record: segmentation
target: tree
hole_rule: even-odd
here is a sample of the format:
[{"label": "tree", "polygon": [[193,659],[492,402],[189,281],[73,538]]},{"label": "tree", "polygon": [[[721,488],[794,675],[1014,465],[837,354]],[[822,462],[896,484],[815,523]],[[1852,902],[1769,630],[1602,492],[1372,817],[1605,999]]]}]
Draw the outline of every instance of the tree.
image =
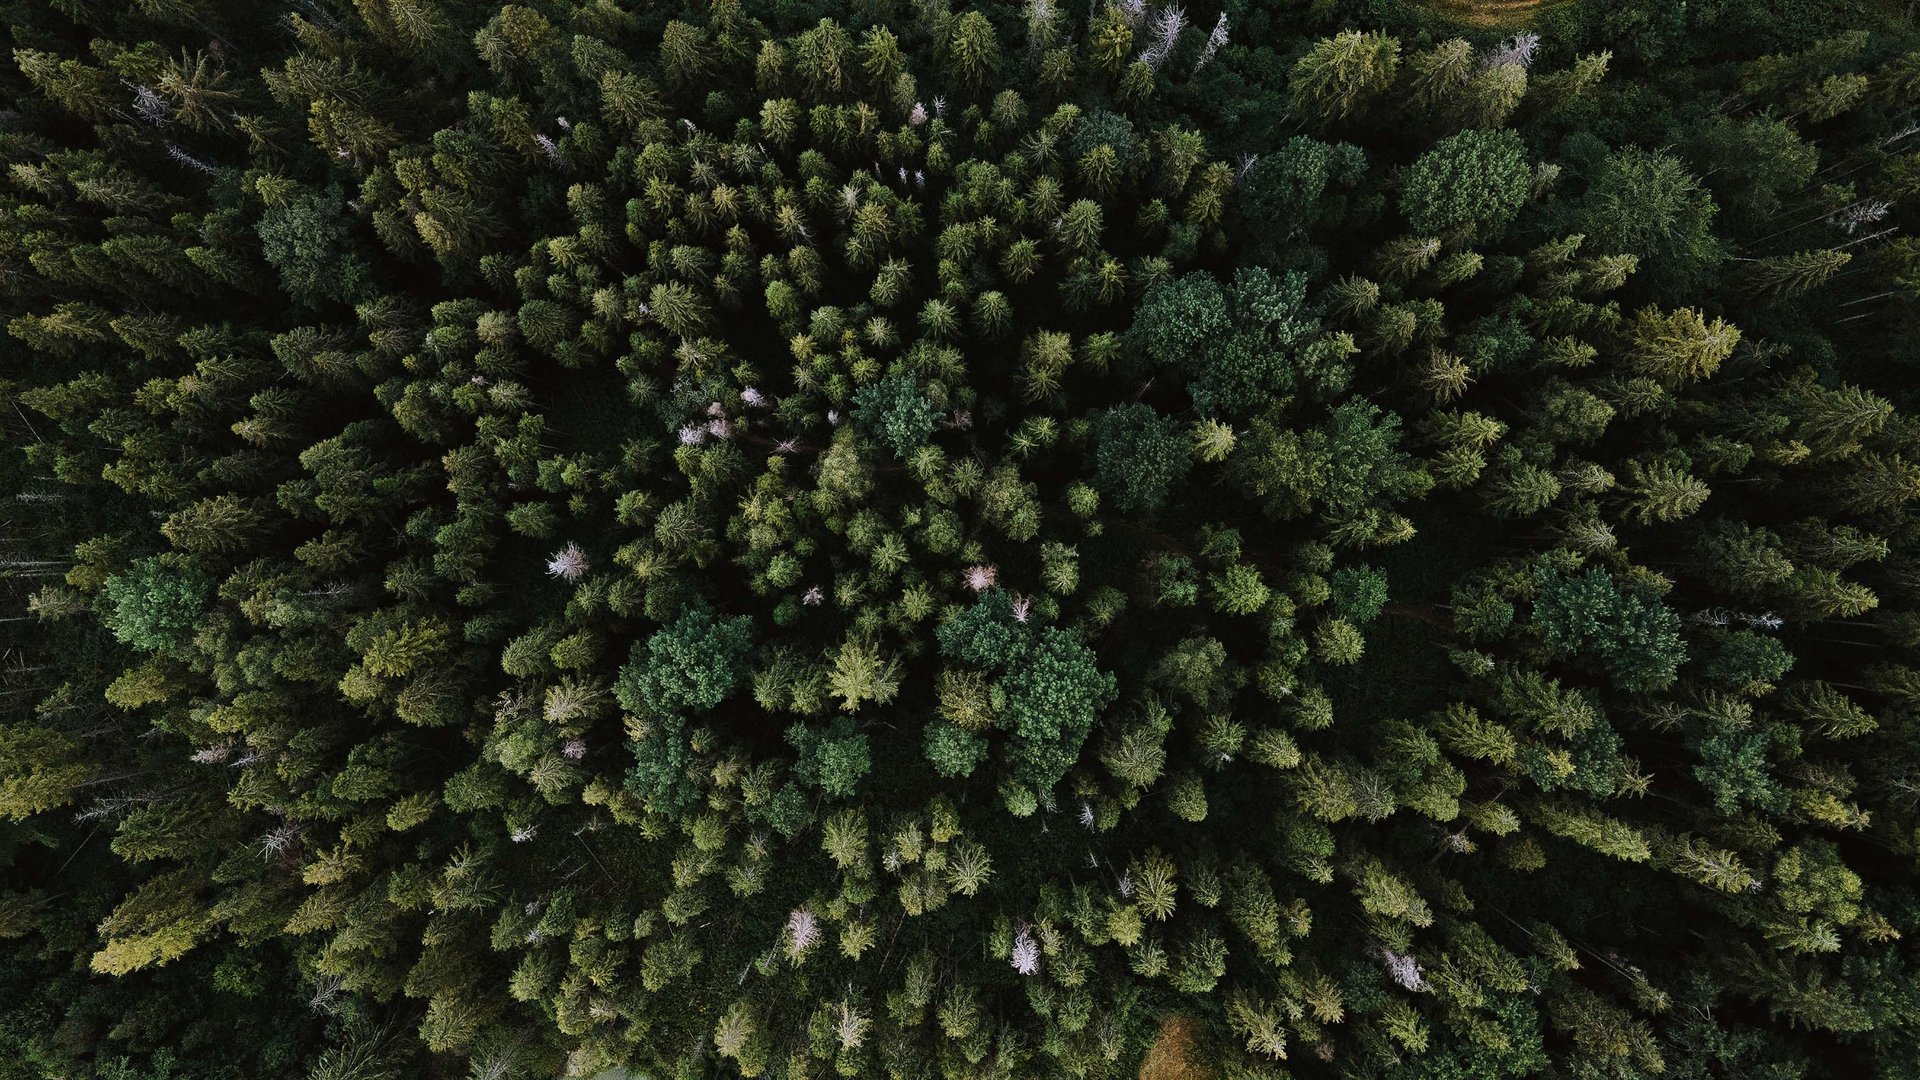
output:
[{"label": "tree", "polygon": [[905,460],[926,441],[936,426],[940,414],[911,373],[893,373],[880,380],[862,387],[854,394],[856,422],[890,448],[896,457]]},{"label": "tree", "polygon": [[1229,290],[1222,290],[1209,273],[1189,274],[1147,292],[1132,330],[1153,360],[1184,372],[1195,407],[1204,414],[1243,413],[1265,406],[1277,396],[1306,393],[1325,398],[1345,388],[1349,374],[1345,349],[1340,341],[1318,337],[1319,325],[1305,310],[1306,278],[1297,272],[1276,276],[1259,267],[1237,270]]},{"label": "tree", "polygon": [[263,509],[255,502],[233,494],[222,494],[194,502],[169,515],[161,527],[162,534],[178,548],[192,555],[222,555],[240,550],[265,524]]},{"label": "tree", "polygon": [[1358,662],[1364,654],[1365,644],[1364,638],[1358,628],[1342,618],[1335,617],[1325,620],[1314,630],[1313,643],[1315,655],[1324,663],[1335,666],[1349,665]]},{"label": "tree", "polygon": [[1227,476],[1270,515],[1286,520],[1318,510],[1327,518],[1347,525],[1342,542],[1370,540],[1389,524],[1382,507],[1422,495],[1431,485],[1431,477],[1416,467],[1412,458],[1400,450],[1399,418],[1369,403],[1350,401],[1336,407],[1320,426],[1303,432],[1292,430],[1277,413],[1256,418],[1242,449],[1228,463]]},{"label": "tree", "polygon": [[144,651],[155,652],[177,648],[187,643],[203,621],[214,582],[201,571],[157,556],[134,561],[126,570],[107,579],[100,592],[109,606],[103,620],[118,640]]},{"label": "tree", "polygon": [[1170,982],[1175,989],[1184,993],[1203,994],[1212,991],[1226,971],[1227,948],[1223,939],[1217,934],[1210,931],[1200,931],[1181,945],[1177,952]]},{"label": "tree", "polygon": [[1776,639],[1748,630],[1736,630],[1711,636],[1706,640],[1707,647],[1697,661],[1698,676],[1712,683],[1750,694],[1766,694],[1794,666],[1794,657],[1791,651]]},{"label": "tree", "polygon": [[1723,732],[1701,741],[1696,749],[1702,763],[1692,769],[1694,777],[1712,794],[1717,809],[1728,815],[1736,813],[1743,804],[1779,812],[1787,806],[1788,793],[1773,779],[1769,751],[1771,742],[1763,732]]},{"label": "tree", "polygon": [[743,1077],[756,1077],[766,1069],[768,1051],[767,1040],[754,1019],[751,1004],[743,999],[735,1002],[716,1024],[712,1036],[715,1049],[722,1057],[733,1060]]},{"label": "tree", "polygon": [[1215,608],[1227,614],[1242,615],[1252,614],[1265,607],[1272,593],[1256,568],[1243,564],[1233,564],[1219,574],[1208,578]]},{"label": "tree", "polygon": [[1665,152],[1626,147],[1608,155],[1586,191],[1578,227],[1594,251],[1636,255],[1648,276],[1675,292],[1701,282],[1725,257],[1722,243],[1711,232],[1716,209],[1712,197],[1678,159]]},{"label": "tree", "polygon": [[1819,168],[1819,153],[1791,124],[1781,117],[1756,115],[1737,117],[1716,114],[1695,126],[1682,146],[1683,155],[1709,186],[1717,202],[1731,213],[1758,220],[1768,218],[1778,210],[1783,197],[1804,187]]},{"label": "tree", "polygon": [[91,970],[105,974],[118,975],[168,964],[189,952],[214,927],[216,919],[197,895],[205,874],[189,865],[150,878],[125,898],[100,925],[99,932],[104,944],[90,959]]},{"label": "tree", "polygon": [[705,74],[711,63],[708,37],[704,30],[674,19],[667,23],[660,38],[659,47],[662,68],[674,84],[683,86],[694,82]]},{"label": "tree", "polygon": [[1627,478],[1622,490],[1629,500],[1630,514],[1642,524],[1680,520],[1696,512],[1711,495],[1710,487],[1684,468],[1665,460],[1633,460],[1627,464]]},{"label": "tree", "polygon": [[1474,130],[1460,132],[1437,143],[1408,168],[1401,197],[1401,208],[1414,232],[1424,235],[1465,234],[1496,239],[1513,220],[1529,196],[1530,172],[1523,145],[1518,136],[1508,129]]},{"label": "tree", "polygon": [[1630,357],[1634,370],[1669,386],[1709,378],[1732,352],[1740,339],[1740,330],[1717,318],[1708,322],[1698,310],[1679,309],[1663,314],[1651,306],[1637,311],[1630,330],[1631,346]]},{"label": "tree", "polygon": [[1331,578],[1331,607],[1336,616],[1357,626],[1363,626],[1376,619],[1387,600],[1387,576],[1382,570],[1367,566],[1348,566],[1336,571]]},{"label": "tree", "polygon": [[1107,410],[1095,421],[1096,486],[1123,513],[1149,514],[1161,507],[1192,465],[1188,440],[1178,421],[1158,414],[1148,405],[1133,403]]},{"label": "tree", "polygon": [[1871,453],[1860,456],[1856,469],[1847,475],[1841,486],[1841,497],[1849,508],[1858,513],[1871,513],[1892,509],[1920,498],[1920,466],[1906,461],[1897,455],[1887,456]]},{"label": "tree", "polygon": [[855,638],[847,638],[834,656],[828,679],[831,694],[841,699],[841,708],[850,712],[857,711],[867,701],[884,704],[893,699],[900,687],[900,676],[897,662],[887,657],[872,643]]},{"label": "tree", "polygon": [[263,255],[279,272],[284,291],[299,302],[313,307],[328,300],[352,303],[364,298],[372,288],[371,267],[357,250],[345,226],[345,204],[339,188],[331,188],[322,193],[301,190],[287,199],[272,201],[263,212],[257,227]]},{"label": "tree", "polygon": [[1748,287],[1776,301],[1792,299],[1818,289],[1852,260],[1852,253],[1837,249],[1815,249],[1761,260],[1748,271]]},{"label": "tree", "polygon": [[93,766],[79,759],[77,743],[56,730],[39,724],[8,724],[0,733],[0,787],[0,815],[12,820],[22,820],[69,803],[78,789],[96,773]]},{"label": "tree", "polygon": [[988,757],[989,749],[986,740],[973,732],[947,721],[939,721],[926,726],[924,754],[938,774],[944,777],[966,777]]},{"label": "tree", "polygon": [[1830,389],[1822,387],[1810,378],[1799,378],[1792,381],[1786,391],[1784,405],[1797,422],[1795,434],[1817,461],[1849,457],[1863,449],[1867,439],[1881,431],[1894,412],[1892,403],[1864,388],[1844,384]]},{"label": "tree", "polygon": [[988,86],[1000,69],[1001,57],[996,32],[991,22],[978,11],[968,11],[955,20],[947,46],[958,82],[976,95]]},{"label": "tree", "polygon": [[1826,738],[1845,739],[1864,734],[1877,727],[1877,721],[1867,712],[1841,692],[1823,682],[1801,683],[1791,688],[1782,704],[1801,718],[1812,732]]},{"label": "tree", "polygon": [[1314,123],[1327,124],[1360,114],[1392,86],[1400,63],[1400,42],[1383,34],[1348,31],[1317,42],[1311,50],[1296,62],[1288,80],[1290,108],[1295,115]]},{"label": "tree", "polygon": [[[1240,201],[1244,215],[1253,220],[1285,224],[1285,235],[1302,233],[1310,227],[1332,225],[1340,219],[1340,196],[1331,192],[1352,188],[1364,178],[1367,161],[1361,148],[1345,143],[1330,144],[1304,136],[1294,136],[1277,151],[1261,156],[1247,173]],[[1263,238],[1267,250],[1280,250],[1277,238]]]},{"label": "tree", "polygon": [[1003,714],[1014,736],[1009,755],[1014,777],[1042,791],[1049,789],[1070,768],[1099,714],[1115,698],[1116,682],[1112,675],[1097,669],[1094,654],[1066,631],[1045,627],[1015,665],[1010,665],[1000,684],[1007,698]]},{"label": "tree", "polygon": [[1575,577],[1543,563],[1534,570],[1533,622],[1550,651],[1569,659],[1593,661],[1605,669],[1619,688],[1637,692],[1661,689],[1671,684],[1688,653],[1679,633],[1680,617],[1643,588],[1621,589],[1604,570],[1595,566]]},{"label": "tree", "polygon": [[622,667],[613,692],[623,707],[633,712],[658,717],[713,709],[735,690],[746,677],[752,650],[753,624],[746,615],[720,620],[709,610],[697,607],[682,614],[672,623],[651,635],[644,644],[636,642],[628,664]]},{"label": "tree", "polygon": [[1232,327],[1225,290],[1213,275],[1202,271],[1181,276],[1147,291],[1135,316],[1130,333],[1153,360],[1163,364],[1185,367],[1201,354],[1206,347],[1229,332]]},{"label": "tree", "polygon": [[1002,589],[987,592],[973,606],[943,623],[937,632],[943,654],[954,659],[994,669],[1001,673],[994,687],[1004,704],[997,709],[998,724],[1011,732],[1007,761],[1014,780],[1040,791],[1049,790],[1075,761],[1101,710],[1113,701],[1118,684],[1112,675],[1099,670],[1093,653],[1068,632],[1055,627],[1035,627],[1017,617],[1013,602]]},{"label": "tree", "polygon": [[853,795],[860,780],[871,768],[867,737],[856,730],[850,717],[838,717],[821,730],[797,722],[786,730],[786,738],[798,754],[793,773],[804,783],[817,787],[829,795],[845,798]]}]

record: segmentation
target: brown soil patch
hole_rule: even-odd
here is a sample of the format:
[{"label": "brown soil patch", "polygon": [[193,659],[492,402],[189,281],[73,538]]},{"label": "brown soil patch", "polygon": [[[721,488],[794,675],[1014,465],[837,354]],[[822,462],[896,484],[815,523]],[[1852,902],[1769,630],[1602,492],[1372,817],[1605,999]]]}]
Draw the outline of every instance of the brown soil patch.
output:
[{"label": "brown soil patch", "polygon": [[1190,1017],[1175,1015],[1163,1021],[1156,1041],[1149,1049],[1140,1069],[1139,1080],[1214,1080],[1213,1070],[1197,1059],[1199,1048],[1199,1025]]},{"label": "brown soil patch", "polygon": [[1426,0],[1425,6],[1430,10],[1463,23],[1478,26],[1503,26],[1524,24],[1538,11],[1566,0]]}]

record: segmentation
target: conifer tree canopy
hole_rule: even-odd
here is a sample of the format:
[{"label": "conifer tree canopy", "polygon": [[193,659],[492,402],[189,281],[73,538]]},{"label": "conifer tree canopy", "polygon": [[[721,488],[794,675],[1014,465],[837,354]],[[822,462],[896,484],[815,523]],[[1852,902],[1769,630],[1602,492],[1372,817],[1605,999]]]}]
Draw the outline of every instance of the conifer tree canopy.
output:
[{"label": "conifer tree canopy", "polygon": [[0,495],[0,1080],[732,1078],[926,1080],[1642,1080],[1903,1078],[1920,1062],[1920,41],[1902,4],[1251,0],[1226,4],[496,0],[0,0]]}]

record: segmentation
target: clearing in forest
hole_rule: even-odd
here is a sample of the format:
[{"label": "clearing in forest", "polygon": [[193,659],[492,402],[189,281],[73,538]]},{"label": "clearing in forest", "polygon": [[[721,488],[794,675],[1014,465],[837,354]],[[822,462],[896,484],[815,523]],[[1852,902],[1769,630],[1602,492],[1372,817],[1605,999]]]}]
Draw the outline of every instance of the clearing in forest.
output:
[{"label": "clearing in forest", "polygon": [[1518,25],[1529,20],[1540,10],[1568,0],[1426,0],[1425,8],[1469,25],[1484,26]]},{"label": "clearing in forest", "polygon": [[1213,1080],[1214,1074],[1206,1065],[1196,1059],[1198,1052],[1198,1025],[1193,1018],[1185,1016],[1171,1016],[1162,1023],[1158,1037],[1149,1049],[1140,1069],[1139,1080]]}]

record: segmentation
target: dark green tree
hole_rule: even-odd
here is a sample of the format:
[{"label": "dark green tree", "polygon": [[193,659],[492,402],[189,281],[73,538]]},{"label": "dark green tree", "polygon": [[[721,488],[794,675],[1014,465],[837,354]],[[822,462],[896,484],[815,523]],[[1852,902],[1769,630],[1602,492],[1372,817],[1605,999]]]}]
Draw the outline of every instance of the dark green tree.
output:
[{"label": "dark green tree", "polygon": [[1467,234],[1496,239],[1516,217],[1528,198],[1531,176],[1524,145],[1516,134],[1506,129],[1483,130],[1475,129],[1449,136],[1425,152],[1407,169],[1400,200],[1401,211],[1416,234],[1434,236]]},{"label": "dark green tree", "polygon": [[119,640],[140,650],[154,652],[178,648],[187,642],[204,621],[213,586],[213,579],[199,570],[164,557],[148,557],[133,562],[126,570],[105,580],[101,591],[108,607],[102,619]]},{"label": "dark green tree", "polygon": [[1122,513],[1149,514],[1163,506],[1174,488],[1190,470],[1192,462],[1188,436],[1177,420],[1160,415],[1145,404],[1131,403],[1108,410],[1100,415],[1094,424],[1096,480],[1100,492]]},{"label": "dark green tree", "polygon": [[1659,690],[1671,685],[1688,653],[1680,634],[1680,617],[1644,586],[1620,587],[1604,569],[1590,566],[1583,574],[1571,575],[1544,563],[1533,572],[1533,623],[1548,648],[1559,656],[1594,664],[1607,672],[1617,687],[1631,691]]}]

